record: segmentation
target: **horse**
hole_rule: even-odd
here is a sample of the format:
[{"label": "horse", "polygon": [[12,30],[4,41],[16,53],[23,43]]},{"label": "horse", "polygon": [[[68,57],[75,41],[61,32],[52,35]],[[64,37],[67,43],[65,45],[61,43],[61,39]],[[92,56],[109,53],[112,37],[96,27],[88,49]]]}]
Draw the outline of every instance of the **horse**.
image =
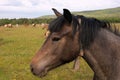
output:
[{"label": "horse", "polygon": [[11,24],[5,24],[4,27],[12,28],[14,26]]},{"label": "horse", "polygon": [[7,24],[8,29],[9,28],[12,28],[14,26],[11,24]]},{"label": "horse", "polygon": [[4,27],[7,27],[7,24],[5,24]]},{"label": "horse", "polygon": [[49,36],[50,32],[51,31],[47,30],[44,35],[45,35],[45,39],[46,38]]},{"label": "horse", "polygon": [[36,24],[33,23],[32,26],[35,27],[36,27]]},{"label": "horse", "polygon": [[49,24],[45,23],[44,23],[41,24],[42,29],[46,29],[47,31]]},{"label": "horse", "polygon": [[[116,32],[117,31],[112,30],[112,27],[109,22],[102,21],[95,18],[89,18],[82,15],[76,15],[76,16],[72,14],[71,13],[68,9],[63,9],[63,14],[62,14],[55,9],[53,7],[53,10],[57,18],[50,22],[49,29],[50,33],[46,40],[42,46],[40,50],[38,50],[38,51],[32,59],[30,65],[31,72],[35,75],[39,77],[44,77],[50,71],[55,68],[70,62],[77,58],[77,57],[81,55],[81,56],[88,64],[93,71],[94,73],[93,80],[120,80],[120,33]],[[81,52],[82,50],[82,54]]]},{"label": "horse", "polygon": [[15,27],[19,27],[19,24],[16,24]]}]

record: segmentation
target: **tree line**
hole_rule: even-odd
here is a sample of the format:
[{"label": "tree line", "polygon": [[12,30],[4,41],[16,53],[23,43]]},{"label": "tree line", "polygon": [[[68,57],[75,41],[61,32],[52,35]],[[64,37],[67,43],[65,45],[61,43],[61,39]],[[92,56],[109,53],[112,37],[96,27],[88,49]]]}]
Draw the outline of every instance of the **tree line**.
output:
[{"label": "tree line", "polygon": [[9,19],[5,18],[7,19],[0,19],[0,26],[2,26],[6,24],[10,24],[14,25],[19,24],[19,25],[26,24],[35,24],[48,23],[52,21],[54,19],[50,18],[52,19],[42,19],[38,18],[32,19],[25,18],[15,19]]},{"label": "tree line", "polygon": [[[44,18],[37,18],[31,19],[25,18],[21,18],[19,19],[0,19],[0,26],[2,26],[6,24],[10,24],[14,25],[19,24],[19,25],[24,24],[35,24],[48,23],[52,21],[54,19],[52,18],[48,18],[50,19]],[[110,22],[115,23],[120,23],[120,18],[112,17],[104,18],[98,17],[100,18],[96,18],[98,19]]]}]

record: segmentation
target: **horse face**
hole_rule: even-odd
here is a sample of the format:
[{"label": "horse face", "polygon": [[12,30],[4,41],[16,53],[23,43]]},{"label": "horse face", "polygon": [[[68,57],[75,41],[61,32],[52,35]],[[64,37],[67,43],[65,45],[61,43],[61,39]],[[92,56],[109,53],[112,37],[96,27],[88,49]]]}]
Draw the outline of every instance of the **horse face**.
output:
[{"label": "horse face", "polygon": [[73,37],[72,32],[72,31],[71,27],[69,27],[65,25],[65,27],[63,27],[63,29],[59,32],[57,32],[51,33],[41,48],[33,58],[31,64],[31,70],[33,73],[34,74],[40,77],[45,76],[48,71],[56,67],[71,61],[75,59],[78,55],[79,51],[77,32],[76,34],[77,35]]},{"label": "horse face", "polygon": [[[59,31],[55,31],[51,32],[47,39],[46,40],[41,48],[33,58],[31,64],[31,71],[32,71],[34,75],[36,75],[40,77],[42,77],[46,75],[48,71],[61,65],[69,62],[73,60],[79,55],[78,35],[79,33],[77,32],[73,37],[72,30],[71,21],[72,21],[70,17],[72,17],[69,11],[64,11],[67,13],[64,13],[65,20],[67,20],[67,23],[64,22],[61,27],[62,27]],[[56,15],[61,16],[61,14],[57,11],[54,9]],[[50,26],[52,24],[51,22]],[[53,26],[55,25],[54,23]],[[57,22],[59,23],[59,21]],[[59,26],[59,24],[57,25]]]}]

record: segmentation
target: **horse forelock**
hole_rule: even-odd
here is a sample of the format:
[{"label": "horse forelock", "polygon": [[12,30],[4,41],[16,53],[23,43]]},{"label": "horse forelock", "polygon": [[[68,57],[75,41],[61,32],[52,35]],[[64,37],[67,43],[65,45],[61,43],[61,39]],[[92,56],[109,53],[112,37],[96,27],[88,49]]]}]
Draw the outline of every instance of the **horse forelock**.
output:
[{"label": "horse forelock", "polygon": [[65,22],[65,20],[63,16],[59,16],[61,17],[58,17],[52,21],[51,22],[48,28],[48,29],[51,33],[54,32],[59,32],[62,28]]}]

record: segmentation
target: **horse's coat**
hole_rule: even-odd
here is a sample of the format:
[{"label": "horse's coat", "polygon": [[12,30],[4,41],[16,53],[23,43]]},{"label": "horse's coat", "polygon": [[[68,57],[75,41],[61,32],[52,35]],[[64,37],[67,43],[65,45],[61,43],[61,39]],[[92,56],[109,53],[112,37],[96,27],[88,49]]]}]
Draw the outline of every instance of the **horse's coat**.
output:
[{"label": "horse's coat", "polygon": [[40,77],[41,77],[45,76],[48,71],[59,66],[72,61],[79,56],[79,54],[81,50],[83,51],[82,56],[86,61],[94,72],[94,76],[93,80],[119,80],[120,78],[120,34],[117,32],[113,32],[111,29],[111,28],[110,24],[103,21],[98,20],[94,18],[89,18],[82,16],[75,16],[70,13],[67,9],[64,9],[64,11],[63,15],[60,13],[55,9],[53,9],[53,10],[58,17],[50,23],[49,27],[50,33],[45,42],[41,48],[33,58],[31,64],[31,70],[33,73],[34,74]]}]

